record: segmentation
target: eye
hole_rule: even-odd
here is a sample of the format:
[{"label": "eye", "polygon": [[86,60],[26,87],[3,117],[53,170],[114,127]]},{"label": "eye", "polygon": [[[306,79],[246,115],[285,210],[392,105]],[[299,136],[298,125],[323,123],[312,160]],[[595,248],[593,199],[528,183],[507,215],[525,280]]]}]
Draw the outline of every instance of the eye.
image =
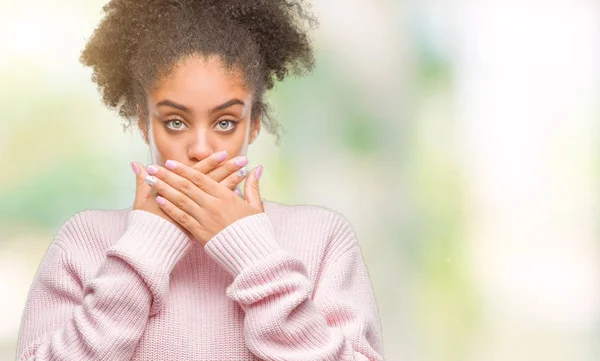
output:
[{"label": "eye", "polygon": [[[218,122],[217,125],[220,131],[230,131],[234,129],[236,125],[237,122],[232,120],[225,119]],[[230,123],[231,127],[227,128],[228,123],[229,125]]]},{"label": "eye", "polygon": [[[164,122],[165,123],[169,129],[178,130],[182,129],[181,128],[184,124],[181,120],[177,119],[166,120],[168,121]],[[169,124],[174,124],[175,126],[176,127],[171,127],[167,125]]]}]

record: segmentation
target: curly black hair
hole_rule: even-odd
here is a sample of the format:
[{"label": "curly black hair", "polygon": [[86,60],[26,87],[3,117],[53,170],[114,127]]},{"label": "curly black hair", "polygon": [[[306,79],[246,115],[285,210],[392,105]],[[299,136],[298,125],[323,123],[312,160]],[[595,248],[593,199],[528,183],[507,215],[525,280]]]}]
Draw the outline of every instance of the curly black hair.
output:
[{"label": "curly black hair", "polygon": [[252,119],[259,115],[268,132],[274,135],[279,145],[281,125],[269,116],[264,94],[289,74],[301,75],[310,72],[314,66],[313,50],[308,37],[308,30],[318,25],[316,18],[306,10],[303,0],[112,0],[103,7],[104,15],[81,54],[80,61],[93,69],[92,81],[96,83],[106,106],[125,118],[125,129],[130,128],[137,114],[137,104],[146,104],[147,95],[158,83],[162,77],[169,74],[181,59],[197,55],[206,56],[217,55],[227,69],[240,69],[253,94]]}]

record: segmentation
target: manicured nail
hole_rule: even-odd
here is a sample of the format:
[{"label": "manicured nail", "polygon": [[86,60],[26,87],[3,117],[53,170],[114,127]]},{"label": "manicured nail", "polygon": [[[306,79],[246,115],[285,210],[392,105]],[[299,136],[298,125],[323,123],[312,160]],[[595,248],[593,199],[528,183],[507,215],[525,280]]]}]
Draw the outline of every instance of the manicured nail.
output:
[{"label": "manicured nail", "polygon": [[173,170],[177,167],[177,163],[175,161],[171,160],[167,160],[165,163],[165,167],[171,170]]},{"label": "manicured nail", "polygon": [[158,172],[158,168],[156,166],[152,165],[148,165],[146,168],[147,172],[152,175],[156,174]]},{"label": "manicured nail", "polygon": [[157,178],[155,176],[147,175],[144,180],[146,183],[152,187],[154,187],[155,186],[157,182]]},{"label": "manicured nail", "polygon": [[244,166],[237,171],[237,175],[241,178],[243,178],[249,173],[248,168],[247,166]]},{"label": "manicured nail", "polygon": [[157,203],[161,205],[165,205],[166,203],[166,202],[165,198],[161,197],[162,196],[157,196],[156,199]]},{"label": "manicured nail", "polygon": [[224,161],[227,157],[228,156],[227,151],[221,151],[215,154],[214,153],[214,157],[220,162]]},{"label": "manicured nail", "polygon": [[263,166],[261,165],[259,165],[257,170],[256,173],[256,178],[259,179],[260,179],[261,176],[263,171]]},{"label": "manicured nail", "polygon": [[136,175],[139,174],[139,167],[134,163],[132,162],[130,163],[133,171]]},{"label": "manicured nail", "polygon": [[246,156],[239,156],[241,157],[237,157],[235,161],[236,165],[240,167],[248,164],[248,160]]}]

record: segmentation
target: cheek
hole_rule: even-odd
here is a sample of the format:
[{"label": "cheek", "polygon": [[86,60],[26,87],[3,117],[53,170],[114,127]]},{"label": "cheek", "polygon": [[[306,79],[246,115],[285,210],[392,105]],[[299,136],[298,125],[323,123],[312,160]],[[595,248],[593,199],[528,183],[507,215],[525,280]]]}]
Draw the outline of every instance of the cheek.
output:
[{"label": "cheek", "polygon": [[174,144],[172,144],[168,135],[169,134],[165,134],[165,130],[160,127],[160,124],[155,123],[153,128],[150,133],[150,146],[152,154],[152,158],[154,163],[162,165],[168,159],[176,159],[173,154],[174,150]]},{"label": "cheek", "polygon": [[225,150],[228,154],[228,160],[240,154],[241,145],[240,147],[239,142],[235,139],[231,138],[227,140],[220,139],[212,143],[210,147],[213,153]]},{"label": "cheek", "polygon": [[229,138],[223,139],[219,139],[216,143],[214,143],[212,147],[215,153],[222,150],[226,150],[230,159],[240,155],[244,155],[244,137],[242,136],[236,135]]}]

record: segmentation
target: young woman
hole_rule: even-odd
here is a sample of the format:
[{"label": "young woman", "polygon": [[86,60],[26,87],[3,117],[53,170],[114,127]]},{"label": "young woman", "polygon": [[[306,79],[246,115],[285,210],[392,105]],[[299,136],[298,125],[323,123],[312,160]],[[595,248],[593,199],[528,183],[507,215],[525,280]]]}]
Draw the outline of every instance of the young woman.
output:
[{"label": "young woman", "polygon": [[[262,199],[258,187],[262,166],[247,172],[247,148],[257,137],[262,124],[278,138],[279,125],[270,119],[263,95],[290,73],[299,74],[313,69],[313,53],[306,31],[315,21],[298,0],[112,0],[104,7],[105,15],[83,52],[80,60],[91,68],[104,102],[123,116],[129,126],[137,125],[152,154],[152,165],[131,164],[138,180],[133,207],[122,210],[85,210],[74,215],[62,225],[48,249],[31,286],[22,319],[16,358],[22,360],[382,360],[381,325],[372,288],[353,229],[344,216],[322,206],[286,205]],[[243,196],[236,188],[244,180]]]}]

